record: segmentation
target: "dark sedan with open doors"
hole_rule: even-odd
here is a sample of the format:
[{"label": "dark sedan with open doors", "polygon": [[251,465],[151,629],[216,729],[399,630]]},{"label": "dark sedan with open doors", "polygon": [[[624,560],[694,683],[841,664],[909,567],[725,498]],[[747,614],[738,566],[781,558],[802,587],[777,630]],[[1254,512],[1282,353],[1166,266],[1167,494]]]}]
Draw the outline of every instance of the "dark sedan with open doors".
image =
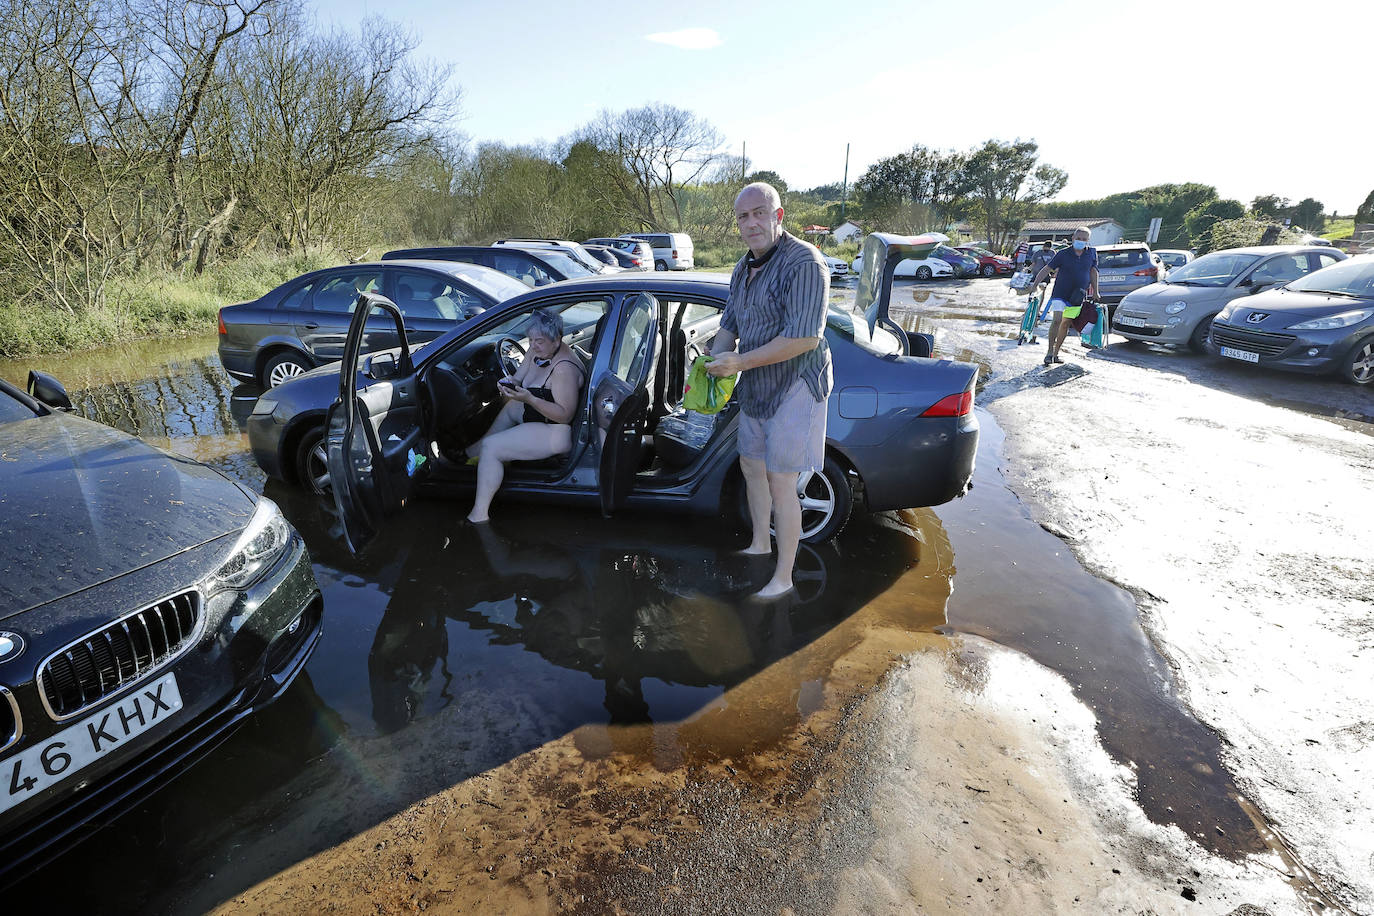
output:
[{"label": "dark sedan with open doors", "polygon": [[0,502],[9,533],[0,541],[0,885],[8,884],[128,810],[215,747],[251,714],[285,692],[312,652],[320,633],[322,600],[303,541],[274,504],[200,463],[159,450],[123,432],[69,414],[70,401],[59,382],[41,373],[31,373],[27,393],[0,379]]},{"label": "dark sedan with open doors", "polygon": [[1337,373],[1356,385],[1374,385],[1374,254],[1338,262],[1287,282],[1286,286],[1231,300],[1211,322],[1210,340],[1221,356],[1259,366],[1309,374]]},{"label": "dark sedan with open doors", "polygon": [[[281,285],[253,301],[220,309],[218,356],[230,376],[270,388],[315,367],[340,360],[354,305],[362,292],[378,292],[394,302],[405,317],[410,345],[436,338],[462,321],[526,291],[529,287],[490,267],[452,261],[388,260],[384,262],[342,265],[310,272]],[[364,331],[364,351],[386,349],[399,344],[393,324],[380,318],[369,322]]]},{"label": "dark sedan with open doors", "polygon": [[[343,361],[353,372],[327,366],[263,393],[246,423],[253,456],[269,475],[333,491],[353,546],[364,543],[383,517],[398,511],[413,491],[458,495],[472,492],[476,470],[454,459],[486,430],[501,405],[496,380],[512,370],[525,349],[524,329],[536,307],[562,314],[567,344],[585,361],[589,381],[573,421],[572,450],[562,457],[508,466],[501,493],[504,497],[599,505],[606,514],[625,507],[714,514],[737,511],[739,496],[735,403],[716,416],[705,443],[686,444],[672,429],[692,359],[709,349],[729,293],[725,274],[618,274],[564,283],[511,300],[430,343],[361,359],[358,336],[365,313],[357,312]],[[854,310],[830,309],[825,336],[833,357],[835,385],[830,398],[824,472],[800,475],[804,540],[821,541],[839,533],[856,504],[871,511],[937,505],[964,493],[971,479],[978,436],[973,400],[978,368],[970,364],[908,355],[927,342],[903,331],[887,317],[893,270],[903,258],[925,258],[938,242],[929,236],[910,238],[870,234]],[[402,316],[385,298],[368,294],[367,305],[389,315],[401,334]]]}]

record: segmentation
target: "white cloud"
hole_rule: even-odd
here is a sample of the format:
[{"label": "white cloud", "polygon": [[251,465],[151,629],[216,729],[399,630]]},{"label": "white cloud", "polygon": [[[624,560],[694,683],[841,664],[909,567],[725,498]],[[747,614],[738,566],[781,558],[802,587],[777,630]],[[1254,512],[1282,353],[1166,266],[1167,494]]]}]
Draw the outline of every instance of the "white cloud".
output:
[{"label": "white cloud", "polygon": [[645,36],[648,40],[673,46],[685,50],[705,50],[720,46],[723,43],[719,35],[714,29],[704,28],[689,28],[670,32],[655,33]]}]

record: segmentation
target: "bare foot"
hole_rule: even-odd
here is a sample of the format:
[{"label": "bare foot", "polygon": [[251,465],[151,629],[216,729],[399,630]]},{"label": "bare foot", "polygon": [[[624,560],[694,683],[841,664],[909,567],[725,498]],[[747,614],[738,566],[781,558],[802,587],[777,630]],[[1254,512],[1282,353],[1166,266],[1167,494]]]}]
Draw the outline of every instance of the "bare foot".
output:
[{"label": "bare foot", "polygon": [[770,580],[761,590],[752,596],[753,599],[763,601],[779,598],[787,594],[793,590],[793,586],[791,582]]},{"label": "bare foot", "polygon": [[767,556],[771,555],[772,551],[771,545],[761,549],[757,549],[751,545],[751,546],[731,552],[735,555],[740,556]]}]

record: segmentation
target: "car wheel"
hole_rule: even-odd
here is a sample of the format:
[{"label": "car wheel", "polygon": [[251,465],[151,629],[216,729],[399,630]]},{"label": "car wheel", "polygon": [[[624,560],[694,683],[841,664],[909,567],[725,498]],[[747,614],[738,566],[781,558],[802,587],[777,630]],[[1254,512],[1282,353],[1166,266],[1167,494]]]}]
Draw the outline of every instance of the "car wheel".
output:
[{"label": "car wheel", "polygon": [[986,278],[992,278],[996,273],[996,268],[992,265],[984,265],[981,269],[982,276]]},{"label": "car wheel", "polygon": [[916,279],[924,281],[928,281],[932,278],[933,274],[932,270],[926,266],[917,267],[916,275]]},{"label": "car wheel", "polygon": [[331,490],[323,425],[317,425],[307,430],[299,439],[295,457],[296,481],[304,488],[318,495],[326,494]]},{"label": "car wheel", "polygon": [[300,354],[293,351],[285,351],[275,355],[268,360],[262,370],[260,381],[264,388],[272,388],[300,375],[307,371],[311,368]]},{"label": "car wheel", "polygon": [[1342,374],[1350,382],[1360,385],[1368,385],[1374,382],[1374,336],[1370,336],[1356,343],[1342,365]]},{"label": "car wheel", "polygon": [[853,492],[844,470],[834,458],[827,455],[822,472],[805,474],[799,477],[798,491],[802,506],[802,523],[801,540],[808,543],[819,543],[829,540],[839,534],[849,520],[853,505]]},{"label": "car wheel", "polygon": [[668,268],[666,262],[662,260],[655,260],[655,271],[667,271]]},{"label": "car wheel", "polygon": [[1215,349],[1210,341],[1210,334],[1213,318],[1209,315],[1199,323],[1190,337],[1188,344],[1189,348],[1195,353],[1205,355],[1214,353]]}]

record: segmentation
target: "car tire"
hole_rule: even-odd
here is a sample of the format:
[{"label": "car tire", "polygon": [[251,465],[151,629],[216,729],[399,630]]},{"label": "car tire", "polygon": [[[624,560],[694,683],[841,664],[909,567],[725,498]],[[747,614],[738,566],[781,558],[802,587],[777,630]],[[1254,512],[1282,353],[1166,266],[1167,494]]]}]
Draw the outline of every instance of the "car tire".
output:
[{"label": "car tire", "polygon": [[996,268],[992,265],[984,265],[981,269],[982,276],[986,278],[992,278],[996,273]]},{"label": "car tire", "polygon": [[668,270],[666,262],[662,260],[656,260],[654,266],[655,271],[659,271],[663,272]]},{"label": "car tire", "polygon": [[1341,373],[1346,380],[1356,385],[1369,385],[1374,382],[1374,334],[1357,342],[1343,361],[1341,367]]},{"label": "car tire", "polygon": [[259,381],[263,389],[270,389],[302,374],[312,368],[304,357],[294,351],[282,351],[269,358],[262,370]]},{"label": "car tire", "polygon": [[916,279],[923,281],[928,281],[932,278],[933,274],[932,270],[926,266],[919,266],[916,271]]},{"label": "car tire", "polygon": [[324,426],[320,424],[307,429],[297,442],[294,459],[296,481],[302,488],[318,495],[325,495],[330,491],[328,467],[324,439]]},{"label": "car tire", "polygon": [[825,542],[837,536],[849,521],[853,507],[853,491],[844,469],[834,457],[827,455],[821,472],[811,474],[802,493],[802,541],[813,544]]},{"label": "car tire", "polygon": [[1215,349],[1210,340],[1210,335],[1213,319],[1211,315],[1200,321],[1190,337],[1188,345],[1192,352],[1202,355],[1211,355],[1216,353]]}]

